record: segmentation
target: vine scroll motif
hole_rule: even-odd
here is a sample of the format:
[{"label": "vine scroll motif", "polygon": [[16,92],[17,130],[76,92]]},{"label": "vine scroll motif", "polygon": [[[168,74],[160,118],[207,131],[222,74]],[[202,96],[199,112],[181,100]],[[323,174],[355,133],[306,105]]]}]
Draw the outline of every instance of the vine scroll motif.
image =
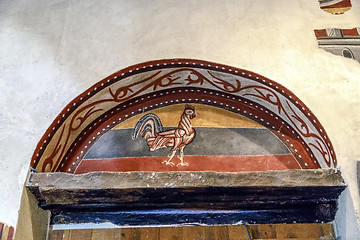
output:
[{"label": "vine scroll motif", "polygon": [[[328,149],[322,138],[315,134],[311,134],[307,125],[290,107],[293,113],[291,115],[287,112],[276,93],[267,87],[255,85],[247,86],[242,86],[241,81],[232,76],[232,83],[215,76],[209,69],[207,72],[213,79],[208,78],[198,71],[192,68],[183,68],[170,71],[162,75],[163,70],[159,70],[147,77],[139,81],[120,87],[115,90],[110,87],[105,91],[104,96],[109,94],[110,96],[86,105],[75,111],[72,117],[65,122],[54,148],[50,154],[45,158],[42,167],[43,172],[49,167],[51,172],[56,170],[70,146],[70,137],[77,131],[81,132],[84,124],[90,117],[99,116],[108,110],[103,103],[109,103],[116,104],[125,102],[144,93],[179,86],[201,86],[208,84],[218,90],[228,93],[235,94],[239,94],[243,91],[251,89],[255,93],[244,93],[243,96],[250,96],[261,99],[274,106],[276,106],[279,114],[284,113],[296,128],[301,135],[306,138],[312,137],[316,138],[315,144],[311,143],[322,155],[328,165],[330,160],[326,158],[329,154],[327,153]],[[295,124],[295,120],[301,123],[300,128]],[[65,134],[65,128],[68,122],[68,128]],[[122,83],[120,80],[113,85]],[[326,147],[325,151],[322,146]]]},{"label": "vine scroll motif", "polygon": [[[186,86],[193,85],[202,85],[206,82],[218,89],[227,93],[235,93],[241,91],[241,82],[236,79],[236,85],[233,84],[221,79],[211,80],[207,78],[199,72],[193,69],[189,68],[181,69],[174,70],[161,76],[157,77],[162,71],[158,71],[154,74],[148,77],[141,81],[119,88],[115,91],[109,90],[110,95],[112,96],[115,101],[122,102],[126,101],[132,98],[137,96],[150,88],[154,91],[164,88],[173,87],[186,84]],[[187,77],[183,78],[179,76],[174,75],[183,73],[187,72]],[[137,87],[139,86],[145,83],[148,83],[142,87]]]},{"label": "vine scroll motif", "polygon": [[[291,111],[291,113],[288,113],[282,103],[278,95],[272,90],[266,87],[258,86],[247,86],[247,88],[253,88],[257,94],[244,94],[244,95],[256,97],[261,99],[277,107],[277,110],[280,115],[283,114],[292,124],[292,125],[303,138],[315,138],[314,143],[309,143],[309,145],[315,148],[321,155],[328,167],[332,166],[331,165],[331,155],[329,154],[330,150],[323,138],[316,134],[311,132],[308,125],[306,123],[294,110],[290,104],[288,100],[285,101],[288,107]],[[270,93],[267,94],[261,91],[261,89]]]}]

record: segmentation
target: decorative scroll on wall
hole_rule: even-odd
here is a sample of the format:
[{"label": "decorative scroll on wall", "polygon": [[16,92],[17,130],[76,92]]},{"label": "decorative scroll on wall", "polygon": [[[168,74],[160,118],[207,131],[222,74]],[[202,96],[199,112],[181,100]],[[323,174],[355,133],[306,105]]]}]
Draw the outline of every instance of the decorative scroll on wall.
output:
[{"label": "decorative scroll on wall", "polygon": [[68,104],[55,120],[42,138],[36,149],[31,162],[32,167],[41,172],[65,171],[73,173],[76,169],[88,150],[100,136],[122,122],[136,115],[169,105],[191,103],[196,104],[209,105],[227,110],[246,117],[269,129],[284,143],[294,156],[300,168],[333,168],[337,165],[334,151],[330,141],[322,126],[308,108],[291,92],[277,83],[257,74],[236,68],[204,61],[184,59],[173,59],[148,62],[132,66],[116,73],[97,83]]}]

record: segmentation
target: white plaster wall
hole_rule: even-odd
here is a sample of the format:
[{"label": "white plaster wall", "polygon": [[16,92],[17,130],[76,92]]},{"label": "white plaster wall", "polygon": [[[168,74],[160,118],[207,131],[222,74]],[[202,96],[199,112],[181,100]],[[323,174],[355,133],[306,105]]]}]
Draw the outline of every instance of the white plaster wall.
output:
[{"label": "white plaster wall", "polygon": [[360,64],[353,60],[333,55],[318,48],[313,29],[330,27],[351,28],[360,26],[360,1],[353,0],[353,9],[341,16],[334,16],[319,9],[317,0],[196,0],[123,0],[103,1],[89,0],[85,1],[71,0],[1,0],[0,5],[0,174],[1,195],[0,221],[16,226],[20,197],[33,150],[47,128],[63,107],[77,95],[101,79],[127,66],[149,60],[179,57],[201,59],[231,65],[259,73],[280,83],[294,92],[317,116],[332,140],[339,162],[345,173],[357,210],[359,210],[359,197],[356,184],[355,160],[359,160],[360,126]]}]

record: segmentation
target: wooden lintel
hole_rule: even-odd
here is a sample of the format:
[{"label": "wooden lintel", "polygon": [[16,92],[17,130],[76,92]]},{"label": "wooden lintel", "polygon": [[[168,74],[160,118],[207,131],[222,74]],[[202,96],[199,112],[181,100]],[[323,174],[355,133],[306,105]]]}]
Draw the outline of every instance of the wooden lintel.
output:
[{"label": "wooden lintel", "polygon": [[[134,220],[134,226],[140,221],[145,225],[147,216],[154,221],[158,209],[167,209],[158,220],[157,224],[165,224],[162,220],[177,221],[184,218],[200,222],[208,221],[212,224],[230,224],[234,221],[242,221],[256,223],[271,222],[275,223],[290,222],[328,222],[333,220],[337,206],[337,198],[346,186],[340,172],[329,170],[299,170],[227,173],[205,172],[96,172],[78,175],[62,173],[32,173],[26,186],[34,193],[44,209],[50,209],[53,213],[53,222],[61,221],[74,222],[88,221],[97,212],[97,220],[102,221],[111,221],[117,224],[129,224],[130,219]],[[198,214],[186,213],[187,209],[194,209],[204,211]]]}]

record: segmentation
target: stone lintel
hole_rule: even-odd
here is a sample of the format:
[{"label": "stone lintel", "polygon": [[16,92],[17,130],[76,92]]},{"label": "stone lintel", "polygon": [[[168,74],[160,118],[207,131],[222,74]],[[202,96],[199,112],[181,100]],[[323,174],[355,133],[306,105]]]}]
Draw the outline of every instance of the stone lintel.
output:
[{"label": "stone lintel", "polygon": [[346,186],[340,172],[333,169],[317,169],[315,170],[293,170],[257,172],[246,172],[228,173],[204,171],[205,172],[107,172],[94,172],[76,175],[59,172],[51,173],[32,173],[27,184],[28,188],[49,188],[64,189],[68,190],[73,189],[111,189],[168,188],[205,187],[278,187],[323,186]]},{"label": "stone lintel", "polygon": [[[205,172],[96,172],[78,175],[62,173],[32,173],[26,186],[34,193],[43,208],[51,210],[53,214],[53,219],[68,219],[67,222],[75,222],[90,221],[94,211],[98,213],[94,218],[123,224],[115,216],[122,216],[120,212],[125,216],[132,216],[137,214],[149,216],[147,212],[159,209],[174,209],[174,217],[172,210],[167,213],[170,220],[188,213],[178,213],[183,209],[198,209],[209,211],[235,210],[234,219],[243,218],[248,222],[257,223],[269,221],[276,223],[297,221],[298,222],[328,222],[333,220],[337,207],[337,198],[346,186],[340,172],[329,169],[320,169],[316,170],[298,170],[227,173]],[[219,213],[222,219],[226,218],[223,212]],[[160,217],[158,224],[163,221]],[[210,224],[223,224],[219,222]],[[278,220],[273,216],[279,216]]]}]

